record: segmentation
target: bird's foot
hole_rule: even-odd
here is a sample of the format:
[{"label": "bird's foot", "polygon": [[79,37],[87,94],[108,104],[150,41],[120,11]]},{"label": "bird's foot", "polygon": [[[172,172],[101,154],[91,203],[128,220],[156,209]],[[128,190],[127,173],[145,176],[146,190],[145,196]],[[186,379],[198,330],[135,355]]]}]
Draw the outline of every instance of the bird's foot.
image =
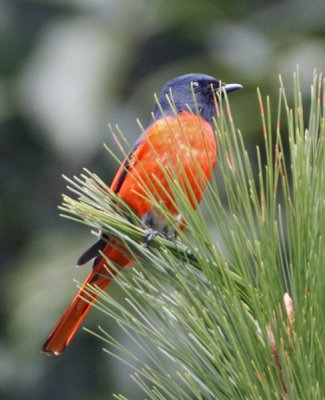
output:
[{"label": "bird's foot", "polygon": [[154,237],[159,235],[160,234],[159,231],[155,230],[151,228],[147,228],[146,232],[145,233],[145,238],[144,247],[147,248],[148,248]]},{"label": "bird's foot", "polygon": [[151,228],[147,228],[145,235],[145,240],[144,247],[148,248],[153,239],[158,236],[162,237],[170,241],[176,242],[177,240],[177,234],[175,230],[170,229],[166,229],[162,230],[162,231]]}]

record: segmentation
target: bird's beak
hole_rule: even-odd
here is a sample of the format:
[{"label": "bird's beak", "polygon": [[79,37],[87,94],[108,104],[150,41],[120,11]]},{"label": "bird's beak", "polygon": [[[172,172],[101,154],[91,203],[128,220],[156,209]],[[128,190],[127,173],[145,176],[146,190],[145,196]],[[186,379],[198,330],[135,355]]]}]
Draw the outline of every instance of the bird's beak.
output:
[{"label": "bird's beak", "polygon": [[235,83],[229,84],[227,84],[223,83],[221,87],[221,89],[225,90],[228,93],[232,92],[236,90],[242,89],[244,87],[240,84]]}]

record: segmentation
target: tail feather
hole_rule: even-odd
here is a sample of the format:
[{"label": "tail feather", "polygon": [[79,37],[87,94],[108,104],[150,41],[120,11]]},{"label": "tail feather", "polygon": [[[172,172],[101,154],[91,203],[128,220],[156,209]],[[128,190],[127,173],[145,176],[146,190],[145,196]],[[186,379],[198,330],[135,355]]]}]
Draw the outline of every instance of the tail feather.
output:
[{"label": "tail feather", "polygon": [[[98,296],[90,293],[88,288],[87,290],[87,285],[93,280],[97,273],[91,272],[88,276],[85,282],[72,301],[66,310],[53,330],[52,330],[42,348],[42,352],[49,354],[60,355],[73,338],[77,330],[85,318],[94,303],[98,298]],[[106,289],[111,281],[107,278],[100,278],[96,280],[96,286],[101,287],[102,290]],[[102,281],[100,285],[98,284]]]},{"label": "tail feather", "polygon": [[[104,258],[100,258],[98,262],[94,267],[93,271],[88,275],[82,286],[54,328],[49,335],[41,350],[43,352],[50,355],[60,355],[72,340],[77,330],[98,298],[98,295],[91,293],[89,286],[91,286],[105,290],[110,283],[116,272],[111,271],[108,273]],[[130,260],[118,248],[109,246],[107,244],[107,248],[104,249],[104,253],[113,263],[122,268],[130,264]]]}]

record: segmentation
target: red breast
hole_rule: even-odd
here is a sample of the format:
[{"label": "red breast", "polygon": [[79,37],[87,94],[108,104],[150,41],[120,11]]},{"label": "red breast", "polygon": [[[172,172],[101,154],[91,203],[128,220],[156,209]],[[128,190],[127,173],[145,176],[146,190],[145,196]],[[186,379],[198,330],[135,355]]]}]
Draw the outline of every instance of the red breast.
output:
[{"label": "red breast", "polygon": [[[178,213],[173,200],[172,190],[168,182],[169,179],[165,171],[170,171],[169,176],[176,179],[181,184],[194,208],[201,198],[211,176],[216,160],[216,147],[215,136],[211,124],[205,120],[187,111],[183,111],[177,116],[167,116],[160,119],[147,129],[143,140],[134,153],[130,161],[128,173],[118,195],[126,202],[141,216],[149,211],[153,207],[147,199],[152,194],[156,200],[163,202],[170,212],[177,215]],[[112,188],[116,184],[115,179],[112,183]],[[120,170],[116,175],[118,178]]]}]

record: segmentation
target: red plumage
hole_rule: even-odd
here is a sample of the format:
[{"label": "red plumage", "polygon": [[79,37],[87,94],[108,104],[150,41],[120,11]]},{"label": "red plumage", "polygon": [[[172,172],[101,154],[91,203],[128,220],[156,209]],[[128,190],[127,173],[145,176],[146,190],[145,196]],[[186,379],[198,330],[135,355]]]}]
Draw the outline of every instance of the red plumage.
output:
[{"label": "red plumage", "polygon": [[[158,118],[144,133],[133,150],[119,168],[110,188],[119,195],[122,200],[129,204],[144,221],[151,221],[152,228],[158,229],[167,222],[158,219],[163,217],[153,209],[152,202],[148,199],[150,196],[164,204],[171,214],[176,217],[179,215],[169,183],[168,175],[179,182],[194,209],[200,201],[210,179],[216,160],[216,146],[215,137],[211,124],[211,119],[215,111],[215,91],[219,90],[219,82],[208,76],[197,74],[190,74],[177,78],[168,84],[176,90],[175,103],[180,110],[176,116],[169,112],[168,105],[164,96],[169,93],[169,85],[165,85],[160,100],[166,112],[166,116],[160,115],[157,109]],[[89,285],[105,290],[116,272],[109,271],[104,258],[98,255],[98,250],[102,251],[109,260],[120,269],[130,266],[133,261],[126,256],[121,245],[109,237],[107,244],[102,240],[90,249],[79,259],[81,264],[96,256],[93,269],[55,327],[50,334],[42,349],[44,353],[59,355],[71,341],[76,331],[97,299],[97,296],[91,295],[87,289]],[[203,104],[202,113],[206,118],[200,117],[186,110],[189,100],[194,97],[191,88],[192,82],[198,77],[202,80],[196,82],[202,87],[198,105]],[[228,85],[229,91],[239,89],[241,85]]]}]

